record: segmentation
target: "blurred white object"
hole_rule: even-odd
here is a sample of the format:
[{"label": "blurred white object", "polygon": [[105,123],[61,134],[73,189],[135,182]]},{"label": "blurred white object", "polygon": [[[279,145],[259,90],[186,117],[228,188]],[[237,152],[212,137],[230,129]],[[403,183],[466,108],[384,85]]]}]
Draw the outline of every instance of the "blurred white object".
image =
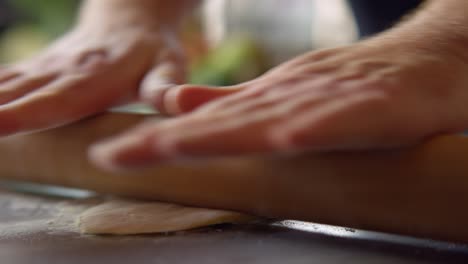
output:
[{"label": "blurred white object", "polygon": [[251,38],[263,49],[267,52],[273,64],[277,64],[305,52],[318,47],[333,46],[349,43],[356,39],[356,31],[354,21],[344,0],[287,0],[207,0],[204,9],[206,27],[209,41],[215,46],[232,35],[246,35]]},{"label": "blurred white object", "polygon": [[348,44],[357,40],[358,38],[358,33],[356,24],[352,12],[349,7],[346,0],[313,0],[316,4],[314,14],[315,14],[312,25],[313,32],[315,32],[313,41],[316,48],[326,48]]}]

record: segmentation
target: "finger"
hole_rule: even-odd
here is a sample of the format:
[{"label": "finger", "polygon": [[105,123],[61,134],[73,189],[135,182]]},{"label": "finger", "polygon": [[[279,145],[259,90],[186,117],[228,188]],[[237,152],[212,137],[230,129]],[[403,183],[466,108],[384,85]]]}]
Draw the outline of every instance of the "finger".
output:
[{"label": "finger", "polygon": [[22,75],[23,74],[19,71],[10,69],[2,69],[0,72],[0,83],[7,82],[16,78]]},{"label": "finger", "polygon": [[151,104],[160,96],[161,89],[184,83],[186,80],[188,70],[187,69],[187,63],[185,58],[181,52],[174,50],[169,50],[159,55],[155,62],[155,66],[147,73],[140,85],[140,97],[145,101]]},{"label": "finger", "polygon": [[205,104],[219,98],[234,94],[242,90],[242,87],[219,87],[221,88],[193,85],[185,85],[181,86],[177,86],[162,90],[158,98],[154,102],[157,108],[163,112],[170,115],[178,115],[192,111]]},{"label": "finger", "polygon": [[188,85],[169,87],[160,90],[160,94],[156,101],[156,105],[165,112],[173,115],[182,114],[194,110],[203,106],[203,111],[208,113],[226,109],[232,106],[237,106],[247,101],[260,97],[269,92],[269,88],[276,85],[277,86],[283,81],[284,77],[261,76],[261,77],[237,85],[221,87],[213,87],[197,85]]},{"label": "finger", "polygon": [[170,159],[185,158],[192,158],[196,159],[210,157],[236,156],[248,154],[253,155],[267,152],[273,150],[273,146],[266,136],[266,132],[277,119],[275,115],[268,110],[265,112],[243,117],[233,116],[221,122],[214,121],[205,123],[204,126],[200,126],[195,129],[188,126],[184,129],[180,129],[178,133],[167,131],[156,146],[156,150],[162,150]]},{"label": "finger", "polygon": [[339,97],[315,108],[311,108],[292,119],[281,127],[275,127],[272,131],[270,137],[280,149],[301,148],[306,149],[323,151],[336,150],[350,150],[392,146],[394,143],[392,140],[402,135],[390,134],[390,131],[396,132],[398,129],[388,129],[393,127],[396,128],[398,117],[392,115],[389,109],[386,97],[379,93],[370,92],[366,94],[361,94],[344,98]]},{"label": "finger", "polygon": [[291,80],[284,82],[280,82],[277,84],[272,84],[269,90],[260,96],[252,97],[248,98],[244,96],[243,101],[238,101],[235,105],[231,99],[229,104],[223,101],[225,105],[222,111],[240,115],[241,114],[247,114],[268,108],[281,110],[282,112],[294,114],[299,110],[291,106],[304,105],[304,107],[310,103],[315,103],[315,101],[338,96],[346,92],[345,90],[337,89],[329,84],[329,80],[322,78],[318,78],[316,79],[308,80],[306,81],[302,80],[297,83],[293,83]]},{"label": "finger", "polygon": [[139,97],[145,102],[155,107],[162,113],[166,113],[164,108],[161,107],[162,100],[167,89],[177,85],[178,84],[183,83],[185,73],[183,73],[184,70],[180,69],[175,65],[171,63],[165,63],[160,65],[159,65],[148,72],[141,83],[139,93]]},{"label": "finger", "polygon": [[43,86],[52,81],[57,77],[58,73],[47,73],[34,76],[30,76],[26,75],[1,84],[0,85],[0,104],[5,104],[27,94],[28,93]]},{"label": "finger", "polygon": [[252,117],[239,120],[232,118],[230,122],[224,117],[204,117],[200,118],[189,116],[179,118],[170,123],[166,122],[146,124],[117,137],[93,146],[90,150],[90,157],[98,166],[112,170],[125,169],[153,165],[164,162],[189,158],[196,158],[227,155],[237,155],[268,151],[269,145],[260,129],[265,128],[270,124],[269,120],[259,117],[263,115],[257,115],[254,121]]},{"label": "finger", "polygon": [[[256,109],[258,105],[256,99],[271,101],[275,98],[279,100],[285,99],[289,94],[300,93],[314,89],[314,92],[319,92],[325,89],[317,89],[317,87],[326,87],[329,91],[331,86],[326,83],[330,81],[324,78],[313,79],[316,76],[308,76],[309,80],[305,81],[303,76],[280,75],[282,76],[263,76],[248,82],[234,86],[223,88],[236,91],[222,99],[211,102],[199,110],[208,113],[212,112],[227,111],[235,112],[249,106],[247,102],[253,103],[252,107]],[[218,99],[219,97],[214,98]]]},{"label": "finger", "polygon": [[[121,86],[125,86],[128,84],[122,83],[106,82],[104,76],[100,76],[100,78],[90,78],[86,75],[70,75],[58,79],[22,97],[7,104],[0,106],[0,135],[7,135],[19,132],[33,131],[50,128],[65,124],[106,109],[119,99]],[[86,98],[87,94],[93,95]],[[103,89],[94,89],[98,87]]]},{"label": "finger", "polygon": [[[310,71],[315,68],[319,72],[328,70],[324,66],[327,61],[334,59],[333,55],[337,54],[346,47],[339,47],[337,48],[333,48],[310,52],[284,63],[270,70],[267,74],[273,75],[278,74],[282,74],[285,72],[292,72],[290,71],[300,72],[305,66]],[[314,62],[311,67],[310,61]]]},{"label": "finger", "polygon": [[155,151],[153,145],[154,137],[144,131],[139,131],[142,129],[134,129],[116,138],[112,138],[98,143],[91,146],[88,152],[88,155],[91,161],[97,165],[97,166],[110,171],[115,171],[133,168],[148,166],[164,158]]},{"label": "finger", "polygon": [[[56,125],[63,124],[69,112],[73,107],[79,97],[75,97],[73,101],[69,98],[64,98],[64,93],[58,90],[64,87],[74,87],[79,81],[75,79],[68,78],[64,78],[54,82],[10,103],[0,106],[0,135],[7,135],[23,131],[29,131],[46,128]],[[59,120],[56,119],[60,116]]]},{"label": "finger", "polygon": [[[225,103],[230,105],[231,104],[240,101],[244,101],[246,97],[253,97],[259,95],[262,91],[259,89],[246,89],[252,87],[257,84],[264,82],[265,77],[263,76],[238,85],[221,87],[213,87],[197,85],[185,85],[181,86],[171,85],[154,85],[155,89],[150,88],[142,91],[142,95],[148,102],[156,107],[160,111],[166,114],[173,115],[178,115],[192,111],[207,103],[219,98],[229,96],[229,98]],[[219,106],[213,103],[210,109],[214,109]]]},{"label": "finger", "polygon": [[[190,122],[186,123],[179,118],[176,120],[157,121],[151,120],[146,122],[121,134],[95,144],[89,149],[89,157],[98,166],[108,170],[120,170],[126,168],[131,168],[151,165],[166,159],[165,155],[162,151],[156,152],[156,141],[160,138],[160,134],[165,130],[174,131],[178,131],[177,128],[181,122],[187,126]],[[198,121],[192,117],[190,127],[194,127]]]},{"label": "finger", "polygon": [[143,99],[149,102],[151,102],[153,98],[157,96],[159,92],[159,90],[166,87],[184,83],[185,81],[186,73],[185,66],[176,64],[173,62],[163,62],[152,69],[146,74],[141,84],[140,90],[140,94]]}]

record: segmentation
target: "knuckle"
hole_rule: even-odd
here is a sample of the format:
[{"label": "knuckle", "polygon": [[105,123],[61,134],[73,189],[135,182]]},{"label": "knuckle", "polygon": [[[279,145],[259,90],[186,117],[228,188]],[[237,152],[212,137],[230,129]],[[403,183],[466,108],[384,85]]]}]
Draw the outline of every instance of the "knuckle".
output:
[{"label": "knuckle", "polygon": [[74,71],[81,71],[85,72],[98,70],[111,64],[111,60],[108,51],[104,48],[94,48],[96,49],[91,49],[79,52],[73,55],[72,55],[70,68]]}]

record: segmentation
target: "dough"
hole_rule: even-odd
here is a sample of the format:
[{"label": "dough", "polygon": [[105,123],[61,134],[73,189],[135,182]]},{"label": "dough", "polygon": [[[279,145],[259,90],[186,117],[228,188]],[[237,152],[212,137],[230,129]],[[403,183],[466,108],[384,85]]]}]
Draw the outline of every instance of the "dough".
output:
[{"label": "dough", "polygon": [[91,208],[82,213],[79,217],[79,225],[82,233],[91,234],[126,235],[173,232],[193,229],[207,226],[225,223],[237,223],[251,221],[253,217],[234,212],[218,210],[187,207],[173,204],[157,202],[144,202],[125,200],[112,200]]}]

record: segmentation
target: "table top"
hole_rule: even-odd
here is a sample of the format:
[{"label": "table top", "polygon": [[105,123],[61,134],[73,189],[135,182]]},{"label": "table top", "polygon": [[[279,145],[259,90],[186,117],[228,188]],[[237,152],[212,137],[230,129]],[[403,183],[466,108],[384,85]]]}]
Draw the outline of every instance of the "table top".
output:
[{"label": "table top", "polygon": [[[65,228],[53,220],[52,216],[57,214],[56,205],[65,202],[61,199],[23,194],[0,190],[0,258],[2,263],[15,264],[33,263],[38,264],[68,263],[72,264],[93,263],[176,263],[228,264],[233,263],[266,263],[270,264],[281,263],[299,264],[306,263],[361,263],[397,264],[430,263],[468,263],[468,245],[451,244],[342,228],[294,221],[287,221],[271,223],[261,223],[246,225],[224,225],[173,234],[138,236],[95,236],[83,235],[75,230]],[[65,216],[66,221],[72,221]]]}]

